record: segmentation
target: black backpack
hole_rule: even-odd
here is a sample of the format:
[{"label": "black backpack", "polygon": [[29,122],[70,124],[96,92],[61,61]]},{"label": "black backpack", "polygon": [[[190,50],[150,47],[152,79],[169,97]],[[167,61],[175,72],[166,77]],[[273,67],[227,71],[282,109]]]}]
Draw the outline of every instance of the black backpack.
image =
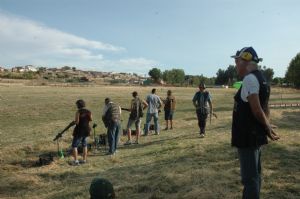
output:
[{"label": "black backpack", "polygon": [[[204,94],[204,100],[203,104],[201,103],[200,105],[200,101],[198,101],[198,105],[199,107],[198,111],[203,115],[207,115],[209,112],[208,107],[206,105],[209,97],[209,93],[208,91],[204,91],[203,96]],[[199,100],[201,99],[196,99]],[[200,91],[199,92],[200,94]]]},{"label": "black backpack", "polygon": [[143,109],[141,100],[138,97],[133,105],[133,107],[130,114],[130,119],[137,119],[143,117]]}]

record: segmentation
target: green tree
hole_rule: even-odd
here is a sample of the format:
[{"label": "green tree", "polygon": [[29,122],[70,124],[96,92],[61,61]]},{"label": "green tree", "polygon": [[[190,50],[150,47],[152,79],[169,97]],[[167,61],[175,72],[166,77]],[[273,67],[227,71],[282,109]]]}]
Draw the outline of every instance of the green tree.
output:
[{"label": "green tree", "polygon": [[208,78],[204,76],[203,75],[202,73],[199,77],[199,75],[194,76],[192,75],[186,75],[185,78],[185,82],[188,82],[188,85],[197,86],[201,83],[199,82],[204,82],[205,84],[212,85],[214,84],[214,79],[212,78]]},{"label": "green tree", "polygon": [[173,83],[182,85],[184,83],[185,73],[183,69],[172,69],[171,72],[173,79]]},{"label": "green tree", "polygon": [[216,74],[218,76],[216,77],[215,84],[219,85],[223,85],[227,83],[228,79],[225,71],[221,69],[220,68]]},{"label": "green tree", "polygon": [[232,86],[235,80],[237,80],[237,72],[234,65],[229,65],[225,72],[225,75],[227,80],[227,84],[231,86]]},{"label": "green tree", "polygon": [[185,75],[185,82],[186,86],[188,86],[192,85],[193,80],[193,76],[191,75]]},{"label": "green tree", "polygon": [[182,85],[184,83],[185,79],[185,75],[184,70],[180,69],[171,69],[173,70],[168,70],[164,71],[162,76],[164,81],[168,83],[169,84],[178,84]]},{"label": "green tree", "polygon": [[152,68],[149,72],[150,73],[148,73],[151,78],[156,82],[160,82],[159,81],[161,78],[162,77],[162,73],[160,69],[156,68]]},{"label": "green tree", "polygon": [[287,81],[290,83],[292,83],[295,87],[300,88],[300,53],[298,53],[291,61],[289,65],[285,76]]},{"label": "green tree", "polygon": [[282,85],[280,84],[284,83],[284,78],[279,77],[275,77],[274,79],[273,77],[272,84],[277,85]]},{"label": "green tree", "polygon": [[265,66],[263,66],[263,68],[261,70],[266,79],[268,83],[272,82],[274,73],[273,69],[269,68],[268,68]]},{"label": "green tree", "polygon": [[65,70],[71,70],[71,67],[69,66],[64,66],[60,69]]},{"label": "green tree", "polygon": [[198,86],[200,84],[200,80],[199,76],[193,76],[192,81],[192,85],[194,86]]}]

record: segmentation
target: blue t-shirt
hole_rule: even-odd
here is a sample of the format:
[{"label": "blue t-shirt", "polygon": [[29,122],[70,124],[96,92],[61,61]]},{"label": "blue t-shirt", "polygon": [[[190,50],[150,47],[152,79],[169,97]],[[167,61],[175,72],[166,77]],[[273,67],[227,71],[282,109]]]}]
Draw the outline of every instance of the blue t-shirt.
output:
[{"label": "blue t-shirt", "polygon": [[158,96],[154,94],[150,94],[149,96],[148,94],[146,101],[148,104],[148,108],[147,113],[158,113],[158,110],[162,104],[162,102]]}]

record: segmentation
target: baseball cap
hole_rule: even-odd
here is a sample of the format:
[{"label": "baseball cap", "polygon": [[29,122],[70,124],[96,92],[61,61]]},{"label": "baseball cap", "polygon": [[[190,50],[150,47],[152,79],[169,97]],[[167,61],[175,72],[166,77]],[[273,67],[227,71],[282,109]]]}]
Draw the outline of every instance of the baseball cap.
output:
[{"label": "baseball cap", "polygon": [[113,187],[113,185],[107,180],[103,178],[94,178],[91,183],[90,188],[89,190],[91,199],[114,199],[115,197],[115,193]]},{"label": "baseball cap", "polygon": [[256,52],[253,47],[246,47],[242,48],[243,49],[237,51],[235,55],[231,56],[233,58],[237,58],[241,57],[243,59],[247,61],[253,61],[257,63],[260,61],[264,60],[263,59],[258,57]]}]

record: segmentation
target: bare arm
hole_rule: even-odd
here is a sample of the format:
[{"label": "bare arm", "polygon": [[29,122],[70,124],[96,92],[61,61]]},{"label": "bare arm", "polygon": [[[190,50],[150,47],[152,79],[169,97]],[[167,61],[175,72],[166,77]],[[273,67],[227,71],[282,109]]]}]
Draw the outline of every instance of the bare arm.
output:
[{"label": "bare arm", "polygon": [[160,109],[163,105],[164,104],[160,97],[158,97],[159,101],[160,108],[159,106]]},{"label": "bare arm", "polygon": [[262,124],[264,125],[267,131],[267,133],[268,137],[272,140],[278,140],[279,138],[279,137],[273,130],[267,116],[264,112],[260,104],[260,103],[259,99],[258,94],[252,94],[247,97],[247,98],[251,108],[251,110],[256,119]]},{"label": "bare arm", "polygon": [[208,103],[209,103],[210,111],[211,115],[213,112],[213,106],[211,100],[209,100]]},{"label": "bare arm", "polygon": [[144,100],[142,100],[143,105],[143,109],[146,109],[148,107],[148,103]]},{"label": "bare arm", "polygon": [[172,104],[172,106],[171,106],[175,112],[176,106],[176,99],[177,98],[173,97]]},{"label": "bare arm", "polygon": [[130,110],[129,109],[130,113],[133,109],[133,101],[131,101]]},{"label": "bare arm", "polygon": [[90,121],[93,121],[92,114],[91,112],[90,115]]}]

